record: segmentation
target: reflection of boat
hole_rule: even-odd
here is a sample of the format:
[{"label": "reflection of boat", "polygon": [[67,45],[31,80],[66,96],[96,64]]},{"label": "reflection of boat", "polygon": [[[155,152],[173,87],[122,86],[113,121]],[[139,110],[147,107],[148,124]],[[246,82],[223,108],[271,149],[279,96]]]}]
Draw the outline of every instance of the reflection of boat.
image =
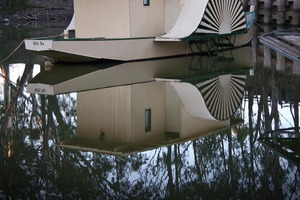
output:
[{"label": "reflection of boat", "polygon": [[[60,142],[57,146],[81,150],[120,155],[156,148],[160,146],[170,145],[175,143],[179,143],[201,137],[210,133],[230,127],[229,115],[226,119],[221,120],[215,119],[206,105],[205,100],[199,91],[194,85],[184,82],[173,82],[171,79],[170,82],[152,82],[121,86],[89,91],[79,92],[77,95],[77,136]],[[231,107],[230,103],[222,107],[216,107],[217,111],[223,113],[227,106]],[[236,111],[237,107],[233,107],[231,115]]]},{"label": "reflection of boat", "polygon": [[[206,71],[202,66],[207,66],[208,61],[213,61],[208,57],[198,57],[195,65],[195,57],[188,57],[139,62],[125,63],[83,75],[78,82],[80,89],[77,93],[77,136],[60,142],[57,146],[82,150],[121,155],[138,151],[142,151],[164,145],[174,144],[200,137],[221,129],[227,128],[231,125],[229,118],[233,115],[239,106],[243,97],[245,82],[249,67],[236,64],[233,59],[226,59],[222,62],[213,63]],[[72,79],[63,83],[60,87],[66,86],[70,87]],[[91,88],[81,86],[91,82]],[[199,64],[203,59],[207,59],[205,64]],[[241,49],[236,52],[241,53]]]},{"label": "reflection of boat", "polygon": [[[254,20],[254,12],[250,12],[246,14],[243,10],[243,6],[240,0],[194,0],[176,1],[172,0],[156,1],[138,1],[130,0],[120,3],[120,1],[112,0],[109,2],[102,0],[90,2],[85,2],[78,0],[74,0],[74,17],[71,23],[74,27],[68,28],[65,32],[76,27],[75,34],[75,38],[63,38],[59,37],[51,38],[46,38],[26,39],[25,42],[26,49],[58,60],[70,62],[84,62],[105,59],[127,61],[181,55],[202,51],[207,51],[213,46],[229,46],[233,47],[243,45],[249,42],[252,36],[250,29]],[[189,48],[196,44],[198,48]]]},{"label": "reflection of boat", "polygon": [[167,59],[161,59],[137,62],[113,63],[109,62],[95,65],[88,64],[68,65],[54,65],[50,71],[44,71],[40,73],[29,82],[27,89],[27,91],[31,93],[46,94],[50,95],[57,94],[74,92],[97,89],[132,84],[155,81],[159,78],[175,79],[179,79],[183,80],[189,78],[188,82],[194,80],[193,76],[199,77],[199,73],[203,77],[213,75],[212,71],[221,71],[225,69],[247,68],[253,66],[252,51],[248,46],[231,51],[225,52],[224,56],[228,57],[231,59],[217,60],[202,56],[192,56]]}]

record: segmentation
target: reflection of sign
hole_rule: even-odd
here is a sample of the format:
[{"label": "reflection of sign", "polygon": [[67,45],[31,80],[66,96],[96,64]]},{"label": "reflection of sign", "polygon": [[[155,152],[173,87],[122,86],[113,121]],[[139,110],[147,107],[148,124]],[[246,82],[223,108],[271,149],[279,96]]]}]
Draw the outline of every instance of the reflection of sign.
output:
[{"label": "reflection of sign", "polygon": [[53,87],[51,85],[41,84],[35,83],[37,84],[31,84],[30,87],[27,87],[27,92],[31,93],[42,94],[54,94]]},{"label": "reflection of sign", "polygon": [[35,87],[35,91],[34,89],[35,93],[45,93],[46,91],[46,89],[36,88]]}]

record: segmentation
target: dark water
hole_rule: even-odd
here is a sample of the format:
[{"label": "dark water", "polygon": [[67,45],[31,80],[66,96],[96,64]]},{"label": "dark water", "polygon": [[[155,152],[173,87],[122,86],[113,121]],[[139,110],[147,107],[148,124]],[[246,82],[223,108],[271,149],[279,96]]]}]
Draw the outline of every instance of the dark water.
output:
[{"label": "dark water", "polygon": [[[81,151],[77,149],[62,148],[55,145],[60,142],[77,135],[77,128],[83,119],[79,117],[77,107],[79,94],[75,93],[56,95],[39,95],[26,93],[26,87],[29,79],[39,70],[43,70],[43,58],[24,51],[23,46],[11,57],[2,64],[2,75],[7,78],[1,78],[1,91],[0,180],[0,199],[7,199],[296,199],[300,197],[299,150],[299,87],[300,79],[299,74],[293,73],[292,65],[289,61],[285,71],[276,71],[275,67],[263,68],[263,46],[254,46],[255,56],[247,55],[254,59],[254,76],[247,75],[242,100],[231,121],[231,125],[204,132],[199,131],[199,139],[174,140],[174,144],[167,144],[148,146],[143,143],[128,153],[115,155],[110,151]],[[35,29],[24,27],[19,28],[0,26],[1,50],[0,57],[2,61],[24,38],[50,31],[44,27]],[[205,60],[202,71],[208,72],[208,66],[218,67],[218,73],[226,74],[221,61],[215,66]],[[95,113],[90,113],[91,121]],[[252,44],[257,44],[256,37]],[[235,124],[241,119],[242,123]],[[194,134],[192,138],[198,138]]]}]

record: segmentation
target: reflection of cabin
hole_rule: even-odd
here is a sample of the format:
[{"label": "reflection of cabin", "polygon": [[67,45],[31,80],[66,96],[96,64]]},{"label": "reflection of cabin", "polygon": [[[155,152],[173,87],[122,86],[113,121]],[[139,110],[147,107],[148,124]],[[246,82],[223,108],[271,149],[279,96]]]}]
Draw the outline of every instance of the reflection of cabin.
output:
[{"label": "reflection of cabin", "polygon": [[103,37],[118,38],[141,37],[155,36],[160,35],[168,31],[175,22],[180,10],[183,5],[184,0],[121,0],[90,0],[86,1],[78,0],[74,0],[75,28],[76,26],[76,37]]},{"label": "reflection of cabin", "polygon": [[124,86],[78,93],[78,136],[88,134],[91,139],[98,139],[102,130],[105,134],[105,140],[110,141],[127,142],[135,142],[153,140],[160,138],[164,138],[166,132],[178,133],[180,137],[190,137],[199,134],[198,130],[204,131],[209,131],[213,129],[223,127],[229,125],[227,121],[217,122],[208,115],[198,120],[191,116],[185,109],[173,87],[163,82],[151,82],[148,83]]},{"label": "reflection of cabin", "polygon": [[[229,120],[220,121],[213,118],[206,108],[204,101],[197,101],[201,96],[200,92],[196,89],[198,97],[186,96],[192,100],[183,102],[177,92],[171,83],[161,82],[150,82],[148,83],[136,84],[82,92],[78,93],[77,98],[78,105],[77,112],[78,119],[77,126],[77,136],[69,140],[63,141],[58,146],[91,151],[106,152],[116,154],[121,154],[136,151],[141,151],[150,148],[180,142],[205,135],[209,133],[230,126]],[[197,112],[190,113],[188,107],[200,107]],[[192,101],[195,105],[189,105]],[[189,84],[191,87],[195,87]]]}]

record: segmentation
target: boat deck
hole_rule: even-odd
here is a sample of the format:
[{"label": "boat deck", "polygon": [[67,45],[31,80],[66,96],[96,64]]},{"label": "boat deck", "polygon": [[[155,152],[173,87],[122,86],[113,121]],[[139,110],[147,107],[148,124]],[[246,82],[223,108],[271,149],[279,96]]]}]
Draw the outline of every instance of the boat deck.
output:
[{"label": "boat deck", "polygon": [[281,31],[278,31],[265,34],[260,37],[260,42],[266,46],[281,54],[286,57],[298,63],[300,63],[300,28],[295,29]]}]

